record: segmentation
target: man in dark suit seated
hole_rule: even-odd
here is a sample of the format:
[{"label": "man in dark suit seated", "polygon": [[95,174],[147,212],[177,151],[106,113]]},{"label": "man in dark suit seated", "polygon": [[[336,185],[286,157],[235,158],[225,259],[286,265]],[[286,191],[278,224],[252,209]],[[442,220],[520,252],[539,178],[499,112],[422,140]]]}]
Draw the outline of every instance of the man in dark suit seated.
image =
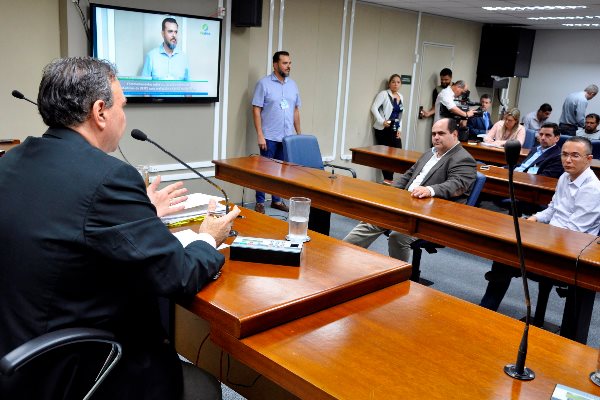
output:
[{"label": "man in dark suit seated", "polygon": [[514,171],[557,178],[564,172],[560,156],[560,148],[557,144],[560,138],[560,134],[558,125],[554,123],[544,123],[538,132],[537,138],[539,145],[531,149],[528,155],[521,164],[516,167]]},{"label": "man in dark suit seated", "polygon": [[493,125],[489,111],[492,102],[490,96],[484,93],[480,98],[480,107],[482,112],[482,116],[478,117],[473,117],[468,119],[467,125],[469,132],[469,139],[474,139],[478,137],[476,136],[483,134],[484,136]]},{"label": "man in dark suit seated", "polygon": [[[421,198],[437,197],[462,203],[466,202],[476,178],[476,164],[474,159],[462,146],[458,140],[457,124],[455,120],[444,118],[434,123],[432,129],[432,137],[433,147],[430,151],[426,151],[410,169],[400,176],[399,180],[392,185],[398,188],[405,189],[411,192],[412,197]],[[343,240],[366,248],[370,246],[386,229],[361,221]],[[411,253],[410,244],[417,238],[397,232],[390,232],[388,248],[390,256],[407,262]]]},{"label": "man in dark suit seated", "polygon": [[[216,248],[227,236],[233,221],[239,213],[238,207],[220,219],[207,218],[188,243],[182,244],[163,224],[148,196],[143,179],[134,167],[108,154],[115,151],[125,130],[126,120],[123,108],[126,102],[115,68],[108,62],[86,57],[59,59],[45,67],[38,94],[38,110],[49,129],[40,137],[30,137],[0,160],[0,185],[4,193],[0,197],[0,240],[4,249],[0,270],[0,354],[4,355],[21,344],[44,333],[68,327],[90,327],[112,331],[123,348],[123,357],[94,395],[94,399],[181,399],[184,388],[183,368],[187,372],[161,326],[158,305],[158,296],[184,300],[193,296],[218,273],[224,262],[224,257]],[[198,388],[193,399],[221,399],[220,382],[196,367],[195,379],[184,382]],[[60,373],[49,366],[42,373]],[[214,200],[208,209],[215,209]]]},{"label": "man in dark suit seated", "polygon": [[[514,170],[518,172],[525,172],[531,174],[559,178],[564,171],[560,156],[561,149],[558,145],[560,134],[558,125],[554,123],[544,123],[539,131],[537,137],[539,145],[532,148],[526,158]],[[519,215],[524,214],[530,215],[541,210],[544,205],[528,203],[519,201],[517,205]],[[508,203],[506,199],[494,201],[497,206],[502,208],[506,208]]]}]

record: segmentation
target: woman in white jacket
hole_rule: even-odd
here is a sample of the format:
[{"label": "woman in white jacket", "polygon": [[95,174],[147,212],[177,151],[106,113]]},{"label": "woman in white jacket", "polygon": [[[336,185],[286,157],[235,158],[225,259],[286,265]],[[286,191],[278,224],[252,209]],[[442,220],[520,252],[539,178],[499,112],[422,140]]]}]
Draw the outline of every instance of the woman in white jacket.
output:
[{"label": "woman in white jacket", "polygon": [[[398,148],[402,148],[401,138],[403,103],[403,98],[399,91],[401,84],[401,80],[399,74],[394,74],[389,78],[388,85],[388,90],[381,91],[376,97],[371,107],[371,111],[375,121],[373,125],[375,135],[376,143],[380,145],[385,145]],[[393,179],[393,171],[382,171],[384,179],[383,183],[388,185],[392,183]]]}]

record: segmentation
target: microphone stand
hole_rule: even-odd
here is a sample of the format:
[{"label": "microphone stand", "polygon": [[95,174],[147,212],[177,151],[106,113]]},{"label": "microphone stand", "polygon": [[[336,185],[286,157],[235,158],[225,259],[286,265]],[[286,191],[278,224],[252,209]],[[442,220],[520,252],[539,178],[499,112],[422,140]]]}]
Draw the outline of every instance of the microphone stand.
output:
[{"label": "microphone stand", "polygon": [[517,247],[524,290],[527,312],[526,311],[525,327],[519,347],[516,364],[507,364],[504,368],[505,373],[515,379],[528,381],[535,379],[535,372],[525,366],[528,344],[528,336],[531,314],[531,304],[527,279],[523,252],[520,231],[517,214],[517,210],[514,192],[513,174],[515,165],[513,164],[509,166],[509,190],[511,203],[511,207],[517,242]]},{"label": "microphone stand", "polygon": [[[144,135],[145,137],[144,139],[154,145],[161,150],[170,156],[195,174],[199,177],[203,179],[222,193],[225,199],[225,203],[226,213],[229,213],[230,209],[229,208],[229,202],[228,197],[225,191],[219,186],[215,183],[210,180],[179,158],[173,154],[151,139]],[[238,232],[232,229],[228,232],[230,237],[237,236]]]}]

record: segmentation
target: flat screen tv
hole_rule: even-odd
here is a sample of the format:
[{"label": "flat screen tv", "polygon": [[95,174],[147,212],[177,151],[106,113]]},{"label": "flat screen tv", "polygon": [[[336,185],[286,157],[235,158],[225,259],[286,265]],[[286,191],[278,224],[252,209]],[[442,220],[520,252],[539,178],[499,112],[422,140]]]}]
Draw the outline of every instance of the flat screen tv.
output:
[{"label": "flat screen tv", "polygon": [[213,18],[95,4],[91,4],[92,56],[112,62],[118,68],[118,77],[129,103],[206,103],[219,101],[220,58],[221,40],[221,20]]}]

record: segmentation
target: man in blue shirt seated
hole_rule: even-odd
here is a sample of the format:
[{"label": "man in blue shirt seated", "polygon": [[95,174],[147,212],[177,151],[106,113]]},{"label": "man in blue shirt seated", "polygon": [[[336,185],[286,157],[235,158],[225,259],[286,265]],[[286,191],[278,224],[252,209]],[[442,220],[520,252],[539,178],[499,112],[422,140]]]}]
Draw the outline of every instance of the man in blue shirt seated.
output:
[{"label": "man in blue shirt seated", "polygon": [[552,108],[550,104],[544,102],[537,111],[533,111],[529,113],[523,118],[522,122],[523,126],[527,129],[535,130],[539,130],[545,122],[550,116],[552,112]]},{"label": "man in blue shirt seated", "polygon": [[483,94],[480,98],[480,107],[482,111],[482,116],[469,118],[467,124],[469,131],[469,138],[474,138],[482,134],[486,134],[487,132],[493,125],[489,111],[492,101],[488,94]]},{"label": "man in blue shirt seated", "polygon": [[164,41],[158,47],[153,49],[147,53],[142,73],[143,77],[150,77],[154,80],[189,80],[189,73],[188,58],[177,46],[178,25],[176,19],[168,17],[163,20],[161,33]]},{"label": "man in blue shirt seated", "polygon": [[598,130],[598,126],[600,122],[600,115],[593,113],[591,113],[586,116],[584,128],[577,129],[576,136],[580,136],[585,137],[591,140],[596,140],[600,139],[600,131]]},{"label": "man in blue shirt seated", "polygon": [[[565,171],[559,179],[554,196],[546,209],[528,218],[528,220],[552,225],[558,227],[597,235],[600,227],[600,182],[590,167],[592,160],[592,144],[587,138],[579,137],[571,137],[563,144],[560,156]],[[510,285],[512,278],[520,276],[520,271],[504,264],[493,262],[491,271],[484,275],[489,282],[480,306],[496,311]]]}]

